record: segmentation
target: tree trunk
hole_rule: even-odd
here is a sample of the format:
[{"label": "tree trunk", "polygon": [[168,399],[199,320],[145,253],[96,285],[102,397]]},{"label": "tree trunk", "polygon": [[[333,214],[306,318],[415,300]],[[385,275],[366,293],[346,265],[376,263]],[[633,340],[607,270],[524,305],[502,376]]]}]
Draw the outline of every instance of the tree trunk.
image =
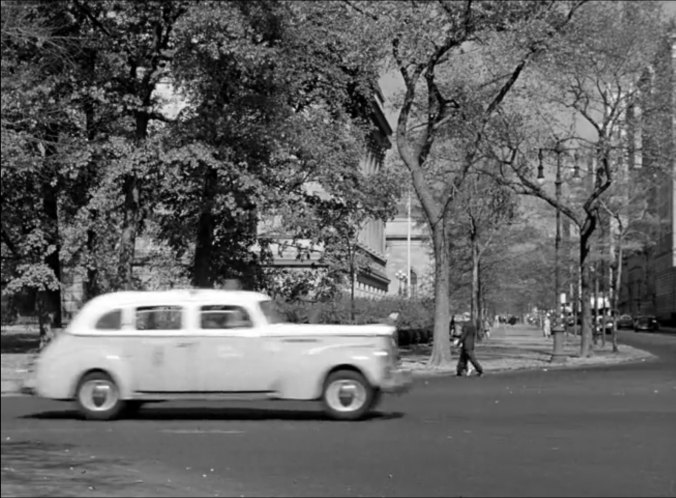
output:
[{"label": "tree trunk", "polygon": [[50,301],[49,291],[38,291],[36,294],[36,305],[38,318],[39,334],[39,349],[42,350],[53,338],[53,323],[55,314],[52,310],[52,304]]},{"label": "tree trunk", "polygon": [[58,203],[58,192],[55,182],[57,174],[57,165],[53,163],[56,152],[55,145],[58,140],[58,133],[54,124],[47,129],[45,136],[49,145],[45,149],[45,165],[50,171],[48,177],[42,182],[43,212],[45,223],[43,228],[47,245],[53,247],[53,251],[45,256],[44,262],[53,273],[58,285],[56,289],[47,289],[38,293],[42,298],[43,312],[52,315],[51,325],[62,328],[61,291],[61,283],[62,275],[60,261],[60,252],[61,246],[59,226]]},{"label": "tree trunk", "polygon": [[214,276],[212,270],[213,234],[213,207],[217,181],[217,173],[214,169],[210,168],[206,172],[204,178],[202,205],[202,209],[198,220],[194,258],[192,285],[199,288],[213,288]]},{"label": "tree trunk", "polygon": [[60,261],[60,239],[57,197],[56,189],[46,181],[43,190],[44,211],[48,226],[46,232],[49,243],[55,248],[45,258],[45,263],[53,272],[58,285],[56,289],[43,290],[46,310],[53,317],[51,325],[58,328],[62,328],[61,291],[61,285],[62,275]]},{"label": "tree trunk", "polygon": [[[140,192],[137,174],[133,171],[125,175],[123,183],[124,206],[122,231],[120,241],[118,267],[118,286],[124,290],[131,290],[133,286],[133,265],[135,254],[135,244],[140,222]],[[136,144],[140,147],[147,137],[147,130],[149,122],[148,114],[141,111],[136,114],[136,127],[135,134]]]},{"label": "tree trunk", "polygon": [[137,234],[139,219],[139,194],[137,178],[132,172],[125,177],[123,184],[124,203],[123,220],[123,226],[120,239],[118,269],[118,288],[125,290],[131,290],[133,287],[133,264],[135,253],[135,242]]},{"label": "tree trunk", "polygon": [[[95,229],[91,228],[87,230],[87,243],[86,241],[87,255],[90,261],[87,261],[87,278],[84,287],[84,300],[87,301],[97,296],[100,291],[98,283],[98,270],[96,265],[93,260],[97,242],[97,237]],[[92,223],[95,224],[97,215],[95,211],[91,211]]]},{"label": "tree trunk", "polygon": [[481,327],[480,305],[479,272],[479,261],[480,261],[478,244],[476,239],[473,235],[471,238],[472,264],[472,281],[471,302],[470,313],[471,319],[476,328],[477,334],[477,339],[480,340],[483,338],[483,327]]},{"label": "tree trunk", "polygon": [[[604,305],[603,307],[602,305],[600,315],[600,336],[601,344],[602,348],[605,348],[605,323],[607,316],[607,312]],[[596,285],[597,289],[604,284],[605,278],[605,266],[604,259],[600,261],[601,268],[600,275],[599,279],[597,274]],[[597,295],[601,295],[602,299],[604,299],[603,303],[605,304],[605,293],[603,290],[603,286],[600,291],[597,290]],[[597,308],[597,316],[599,314]]]},{"label": "tree trunk", "polygon": [[[622,267],[622,259],[623,255],[622,246],[622,239],[621,235],[618,239],[617,248],[614,257],[615,257],[613,266],[614,272],[611,284],[612,285],[611,292],[611,305],[613,310],[618,309],[619,291],[621,285]],[[617,340],[617,317],[616,315],[613,321],[612,346],[612,351],[615,353],[619,352]]]},{"label": "tree trunk", "polygon": [[580,245],[579,266],[580,270],[581,306],[582,319],[581,322],[581,336],[580,357],[587,357],[591,355],[592,338],[591,315],[591,311],[590,307],[591,301],[591,290],[588,265],[587,260],[590,250],[590,239],[593,232],[593,220],[588,220],[580,231]]},{"label": "tree trunk", "polygon": [[355,275],[354,254],[351,248],[349,252],[350,262],[350,323],[355,323],[355,282],[356,280]]},{"label": "tree trunk", "polygon": [[[97,296],[100,292],[98,280],[98,269],[95,263],[94,264],[96,247],[98,242],[95,228],[97,224],[98,212],[95,208],[90,211],[90,227],[87,231],[86,251],[87,265],[87,276],[84,285],[84,300],[85,302]],[[85,128],[88,142],[93,142],[96,136],[96,126],[95,111],[93,100],[87,98],[83,105],[85,117]],[[86,68],[88,76],[93,79],[95,72],[95,66],[97,53],[91,49],[86,52]],[[93,170],[99,165],[92,165],[88,174],[90,178],[94,176]]]},{"label": "tree trunk", "polygon": [[593,295],[592,318],[592,333],[593,345],[597,345],[598,341],[598,330],[597,332],[599,317],[599,308],[598,301],[599,297],[598,268],[598,267],[595,261],[593,264]]},{"label": "tree trunk", "polygon": [[432,226],[432,233],[435,268],[435,282],[434,286],[435,302],[433,342],[433,348],[428,365],[436,367],[450,367],[452,360],[449,331],[450,315],[449,285],[450,277],[450,262],[446,229],[447,223],[445,218]]}]

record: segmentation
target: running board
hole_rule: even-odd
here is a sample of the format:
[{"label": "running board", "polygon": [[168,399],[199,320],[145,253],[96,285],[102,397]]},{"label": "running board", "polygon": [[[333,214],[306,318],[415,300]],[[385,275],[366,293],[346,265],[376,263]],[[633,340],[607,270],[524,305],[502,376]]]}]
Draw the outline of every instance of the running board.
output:
[{"label": "running board", "polygon": [[201,401],[218,400],[258,400],[279,399],[278,393],[274,392],[134,392],[132,399],[136,400],[151,401],[155,400],[159,401],[164,400],[197,400]]}]

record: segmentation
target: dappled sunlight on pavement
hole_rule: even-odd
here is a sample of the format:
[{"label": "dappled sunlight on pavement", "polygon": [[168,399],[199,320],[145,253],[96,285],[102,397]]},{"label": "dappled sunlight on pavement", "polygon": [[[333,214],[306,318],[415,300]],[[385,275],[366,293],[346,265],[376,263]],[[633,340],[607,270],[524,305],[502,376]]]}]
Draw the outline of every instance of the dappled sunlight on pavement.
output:
[{"label": "dappled sunlight on pavement", "polygon": [[38,496],[69,496],[73,497],[124,496],[150,497],[155,496],[184,496],[192,489],[184,487],[179,487],[169,478],[147,469],[142,469],[134,462],[125,462],[119,459],[103,458],[88,455],[72,446],[52,444],[36,441],[17,441],[3,433],[2,446],[2,486],[1,496],[29,497]]}]

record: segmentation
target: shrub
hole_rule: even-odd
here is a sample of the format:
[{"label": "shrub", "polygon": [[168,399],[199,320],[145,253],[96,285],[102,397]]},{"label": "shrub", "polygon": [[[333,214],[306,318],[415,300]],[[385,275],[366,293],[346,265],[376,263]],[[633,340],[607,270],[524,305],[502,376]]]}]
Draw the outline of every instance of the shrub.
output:
[{"label": "shrub", "polygon": [[337,299],[324,302],[292,301],[276,300],[278,309],[285,314],[290,322],[297,323],[346,324],[353,323],[358,324],[381,323],[387,320],[389,315],[394,312],[399,314],[396,323],[399,345],[406,345],[429,342],[432,336],[433,320],[433,303],[431,299],[388,297],[381,299],[355,298],[354,305],[355,311],[354,322],[350,318],[350,297],[344,294]]}]

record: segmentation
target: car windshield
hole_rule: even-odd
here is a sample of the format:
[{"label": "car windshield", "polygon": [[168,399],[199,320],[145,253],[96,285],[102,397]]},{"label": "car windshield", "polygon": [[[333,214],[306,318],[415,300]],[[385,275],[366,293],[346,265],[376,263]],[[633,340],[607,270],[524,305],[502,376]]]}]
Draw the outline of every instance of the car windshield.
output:
[{"label": "car windshield", "polygon": [[270,300],[259,301],[260,307],[268,322],[272,324],[277,323],[285,323],[288,321],[284,315],[284,314],[280,312],[274,302]]}]

